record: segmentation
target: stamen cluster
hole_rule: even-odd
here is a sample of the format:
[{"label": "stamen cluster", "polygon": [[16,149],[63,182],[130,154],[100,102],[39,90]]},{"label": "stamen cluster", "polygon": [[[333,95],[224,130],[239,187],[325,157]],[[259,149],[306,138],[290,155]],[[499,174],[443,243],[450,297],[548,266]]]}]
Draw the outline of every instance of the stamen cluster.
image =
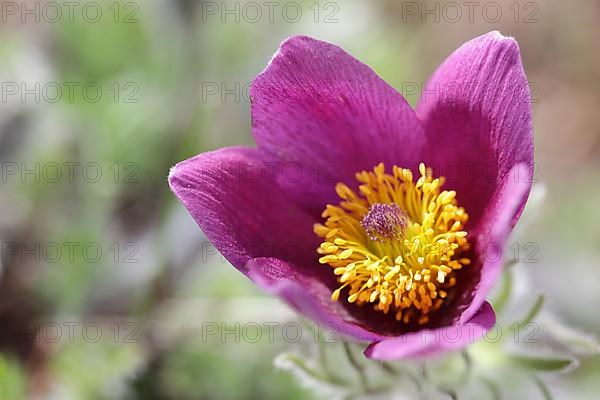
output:
[{"label": "stamen cluster", "polygon": [[411,170],[393,166],[391,175],[386,173],[384,165],[380,164],[371,171],[362,171],[355,175],[360,184],[357,193],[341,182],[336,185],[336,191],[341,200],[339,205],[327,205],[321,216],[325,219],[324,224],[316,224],[313,231],[324,240],[317,251],[321,256],[319,262],[331,266],[341,286],[332,293],[332,299],[337,302],[343,290],[348,302],[360,304],[373,303],[375,310],[386,313],[393,311],[397,320],[407,324],[414,320],[421,325],[428,323],[431,313],[439,309],[452,292],[456,284],[456,271],[470,264],[470,259],[465,256],[469,246],[464,226],[469,218],[465,210],[457,205],[455,191],[440,191],[445,178],[433,178],[432,171],[423,164],[419,166],[420,178],[414,183]]}]

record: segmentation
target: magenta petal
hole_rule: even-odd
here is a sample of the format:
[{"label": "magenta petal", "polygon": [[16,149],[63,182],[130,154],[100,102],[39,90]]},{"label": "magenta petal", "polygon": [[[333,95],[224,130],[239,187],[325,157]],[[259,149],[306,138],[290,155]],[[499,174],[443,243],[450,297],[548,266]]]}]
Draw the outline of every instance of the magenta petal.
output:
[{"label": "magenta petal", "polygon": [[[312,230],[313,220],[308,214],[289,201],[278,188],[274,180],[273,170],[264,164],[257,149],[237,147],[239,148],[226,148],[216,151],[202,154],[177,164],[170,172],[169,181],[171,188],[197,222],[207,237],[224,256],[239,270],[246,272],[245,266],[248,260],[257,257],[277,257],[298,262],[307,267],[314,264],[315,250],[319,242]],[[308,258],[312,262],[305,262]]]},{"label": "magenta petal", "polygon": [[297,311],[307,317],[321,324],[325,329],[361,340],[370,341],[381,340],[382,336],[367,330],[355,322],[348,312],[340,302],[331,301],[332,290],[324,284],[324,280],[310,273],[280,259],[268,258],[258,258],[249,261],[247,265],[248,275],[260,286],[270,293],[276,295],[284,300]]},{"label": "magenta petal", "polygon": [[[496,189],[503,186],[509,171],[518,163],[523,163],[526,168],[520,177],[530,181],[533,170],[533,141],[530,92],[521,61],[518,45],[514,39],[505,37],[497,32],[491,32],[466,43],[446,59],[429,80],[416,111],[425,127],[427,138],[427,161],[442,175],[447,177],[447,187],[457,190],[457,198],[470,214],[472,224],[477,225]],[[524,207],[526,196],[524,196],[520,209]]]},{"label": "magenta petal", "polygon": [[531,182],[522,176],[531,176],[527,174],[518,173],[523,171],[527,172],[527,166],[518,164],[509,172],[508,177],[504,182],[502,187],[498,189],[484,215],[477,234],[475,251],[477,259],[481,262],[480,278],[471,303],[461,316],[460,321],[469,320],[477,311],[499,278],[504,264],[503,252],[508,238],[530,190]]},{"label": "magenta petal", "polygon": [[313,212],[320,213],[326,203],[338,202],[334,187],[338,181],[354,185],[356,172],[371,168],[380,162],[413,167],[417,165],[424,141],[422,128],[414,112],[401,95],[381,79],[368,67],[335,45],[303,36],[296,36],[285,41],[268,66],[254,81],[251,90],[253,132],[259,148],[273,161],[288,168],[287,173],[279,176],[279,183],[290,196]]},{"label": "magenta petal", "polygon": [[428,329],[396,337],[371,344],[364,352],[367,357],[380,360],[389,360],[405,358],[418,358],[433,355],[441,352],[460,349],[482,338],[485,334],[495,323],[495,314],[490,304],[485,301],[475,315],[465,323],[458,323],[453,326],[435,329]]}]

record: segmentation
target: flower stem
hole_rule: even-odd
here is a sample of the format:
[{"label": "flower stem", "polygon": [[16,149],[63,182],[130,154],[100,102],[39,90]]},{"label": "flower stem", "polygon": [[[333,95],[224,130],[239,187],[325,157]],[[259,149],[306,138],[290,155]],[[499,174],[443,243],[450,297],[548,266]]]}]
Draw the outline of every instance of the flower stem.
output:
[{"label": "flower stem", "polygon": [[536,377],[532,378],[540,390],[545,400],[553,400],[553,397],[549,389],[545,383],[540,379]]},{"label": "flower stem", "polygon": [[368,382],[363,366],[359,364],[352,353],[352,351],[348,342],[343,342],[345,353],[350,363],[357,372],[359,376],[361,383],[362,387],[367,391],[369,390],[369,386]]}]

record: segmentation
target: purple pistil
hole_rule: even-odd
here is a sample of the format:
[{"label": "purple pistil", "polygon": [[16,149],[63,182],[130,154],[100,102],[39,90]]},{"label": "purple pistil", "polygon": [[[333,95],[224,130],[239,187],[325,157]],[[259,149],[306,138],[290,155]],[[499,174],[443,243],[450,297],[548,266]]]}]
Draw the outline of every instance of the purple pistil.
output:
[{"label": "purple pistil", "polygon": [[407,214],[395,203],[375,203],[370,207],[368,212],[361,221],[362,226],[371,240],[378,241],[385,241],[398,238],[407,226]]}]

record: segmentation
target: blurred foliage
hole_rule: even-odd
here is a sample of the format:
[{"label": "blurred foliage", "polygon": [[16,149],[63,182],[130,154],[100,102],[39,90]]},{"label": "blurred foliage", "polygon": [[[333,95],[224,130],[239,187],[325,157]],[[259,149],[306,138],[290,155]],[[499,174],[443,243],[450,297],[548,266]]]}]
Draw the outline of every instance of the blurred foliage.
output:
[{"label": "blurred foliage", "polygon": [[10,399],[18,399],[25,398],[26,388],[26,378],[18,363],[13,360],[8,359],[4,357],[0,357],[0,397]]}]

